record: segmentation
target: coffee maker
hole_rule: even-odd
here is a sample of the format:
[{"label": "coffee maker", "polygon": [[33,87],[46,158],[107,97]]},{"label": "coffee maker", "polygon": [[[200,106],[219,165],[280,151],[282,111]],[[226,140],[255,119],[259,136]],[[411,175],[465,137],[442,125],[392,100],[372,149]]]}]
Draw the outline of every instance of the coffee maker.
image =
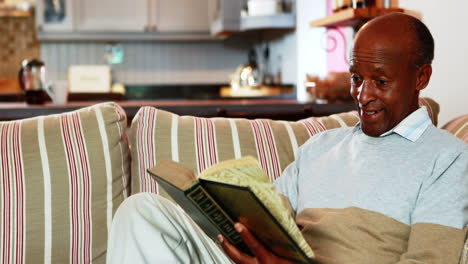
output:
[{"label": "coffee maker", "polygon": [[30,61],[24,60],[18,76],[20,85],[24,93],[26,103],[31,104],[42,104],[46,102],[49,98],[49,97],[46,91],[46,72],[45,65],[42,61],[35,59]]}]

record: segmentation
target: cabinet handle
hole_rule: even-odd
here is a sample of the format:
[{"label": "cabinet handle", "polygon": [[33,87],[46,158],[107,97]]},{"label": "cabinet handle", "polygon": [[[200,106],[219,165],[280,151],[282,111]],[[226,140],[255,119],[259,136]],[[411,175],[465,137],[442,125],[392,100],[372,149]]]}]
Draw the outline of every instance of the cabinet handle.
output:
[{"label": "cabinet handle", "polygon": [[37,28],[38,31],[43,31],[43,26],[42,25],[38,25]]},{"label": "cabinet handle", "polygon": [[152,25],[151,27],[151,31],[157,31],[158,30],[157,25]]},{"label": "cabinet handle", "polygon": [[150,26],[149,25],[145,25],[143,30],[146,32],[150,31]]}]

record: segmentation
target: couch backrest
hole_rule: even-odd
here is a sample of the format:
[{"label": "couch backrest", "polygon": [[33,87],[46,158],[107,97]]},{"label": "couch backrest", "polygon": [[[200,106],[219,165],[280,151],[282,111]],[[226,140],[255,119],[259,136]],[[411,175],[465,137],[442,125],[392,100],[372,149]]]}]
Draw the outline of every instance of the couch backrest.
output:
[{"label": "couch backrest", "polygon": [[[272,182],[279,177],[282,172],[295,158],[296,149],[312,136],[325,130],[346,126],[353,126],[360,120],[356,111],[315,118],[309,118],[294,122],[259,119],[251,120],[236,118],[203,118],[191,116],[181,116],[162,110],[151,107],[142,107],[136,115],[132,122],[130,135],[132,150],[132,193],[143,192],[161,193],[165,196],[164,190],[158,188],[157,183],[147,174],[146,169],[153,167],[159,159],[171,159],[182,163],[192,168],[195,172],[199,173],[212,165],[224,160],[238,158],[248,155],[256,157]],[[438,113],[438,105],[432,99],[421,99],[419,104],[427,106],[435,123]]]},{"label": "couch backrest", "polygon": [[443,126],[442,128],[445,129],[460,139],[467,143],[468,143],[468,114],[453,119]]},{"label": "couch backrest", "polygon": [[130,160],[127,141],[125,137],[126,119],[124,111],[114,103],[105,103],[68,113],[8,122],[0,122],[0,137],[1,187],[0,200],[2,211],[0,227],[2,237],[0,241],[2,253],[0,258],[2,263],[91,263],[105,263],[105,256],[107,245],[107,231],[116,210],[128,193],[129,173]]}]

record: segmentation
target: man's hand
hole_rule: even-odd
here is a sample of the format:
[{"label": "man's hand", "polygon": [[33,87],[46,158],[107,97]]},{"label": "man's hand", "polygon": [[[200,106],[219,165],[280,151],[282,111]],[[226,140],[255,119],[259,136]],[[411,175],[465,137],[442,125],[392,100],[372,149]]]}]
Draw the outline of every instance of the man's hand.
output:
[{"label": "man's hand", "polygon": [[234,226],[237,231],[241,237],[255,257],[250,256],[244,253],[231,244],[220,234],[218,235],[218,239],[221,243],[221,245],[225,251],[228,256],[236,263],[248,264],[253,263],[257,264],[262,263],[296,263],[289,260],[284,259],[280,258],[269,251],[255,238],[245,226],[237,222]]}]

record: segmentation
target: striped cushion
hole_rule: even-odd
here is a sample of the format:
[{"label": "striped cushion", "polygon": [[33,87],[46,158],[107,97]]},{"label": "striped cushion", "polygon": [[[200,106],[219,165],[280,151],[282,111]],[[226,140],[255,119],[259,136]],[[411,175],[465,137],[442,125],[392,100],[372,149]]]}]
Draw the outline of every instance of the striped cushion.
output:
[{"label": "striped cushion", "polygon": [[468,114],[467,114],[454,119],[450,121],[445,125],[441,128],[445,129],[460,139],[467,143],[468,143]]},{"label": "striped cushion", "polygon": [[88,263],[92,261],[96,263],[105,263],[105,255],[107,244],[107,230],[115,210],[127,195],[129,176],[129,165],[128,146],[124,132],[126,128],[126,116],[122,109],[113,103],[106,103],[64,114],[47,116],[9,122],[0,122],[1,176],[2,191],[0,197],[2,211],[1,224],[1,263]]},{"label": "striped cushion", "polygon": [[[250,155],[256,157],[272,182],[279,177],[282,172],[295,158],[295,150],[310,137],[324,130],[346,126],[353,126],[360,120],[356,111],[315,118],[309,118],[295,122],[277,121],[266,119],[249,120],[245,119],[213,118],[202,118],[191,116],[181,116],[151,107],[142,107],[132,121],[131,130],[132,162],[132,193],[145,192],[161,193],[166,196],[163,189],[159,189],[155,181],[146,173],[146,169],[154,166],[157,161],[164,158],[178,161],[192,168],[195,172],[199,173],[212,165],[224,160]],[[436,122],[438,113],[438,104],[429,98],[422,98],[419,103],[428,107],[431,118]]]},{"label": "striped cushion", "polygon": [[146,169],[152,167],[160,159],[166,158],[178,161],[190,167],[199,173],[212,165],[224,160],[250,155],[256,157],[267,174],[272,181],[280,176],[281,172],[295,159],[295,150],[311,136],[331,127],[348,126],[354,125],[359,119],[356,113],[345,113],[329,117],[311,118],[295,122],[279,121],[264,119],[249,120],[245,119],[213,118],[202,118],[190,116],[181,116],[151,107],[142,107],[132,121],[131,132],[132,158],[132,193],[143,192],[159,193],[164,191],[158,189],[156,182],[146,173]]},{"label": "striped cushion", "polygon": [[424,106],[427,108],[428,112],[429,115],[432,120],[433,123],[436,127],[438,124],[438,116],[440,109],[439,104],[432,99],[427,97],[422,97],[424,98],[419,98],[419,104],[420,106]]}]

